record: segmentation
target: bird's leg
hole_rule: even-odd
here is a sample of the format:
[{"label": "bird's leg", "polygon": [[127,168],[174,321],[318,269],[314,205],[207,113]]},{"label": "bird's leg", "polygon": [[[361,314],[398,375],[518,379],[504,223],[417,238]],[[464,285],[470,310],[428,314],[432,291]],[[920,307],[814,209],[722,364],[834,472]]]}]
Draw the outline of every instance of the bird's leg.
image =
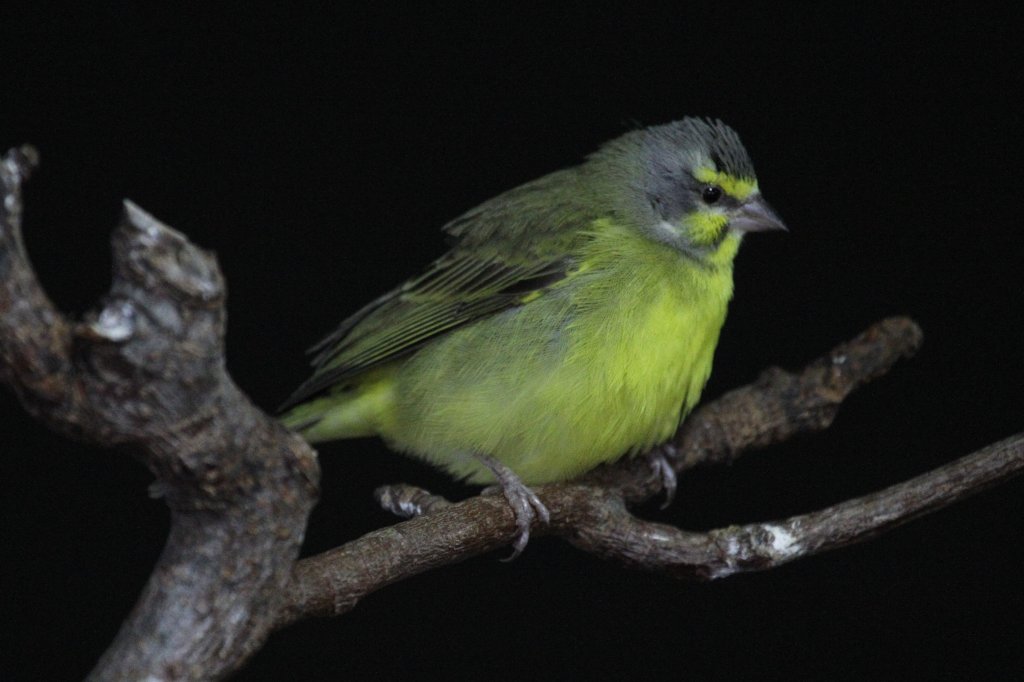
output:
[{"label": "bird's leg", "polygon": [[512,561],[520,555],[528,543],[532,524],[537,518],[545,524],[550,523],[550,512],[536,494],[507,466],[490,456],[478,453],[473,455],[494,474],[502,491],[514,514],[518,530],[518,534],[513,542],[513,554],[503,561]]},{"label": "bird's leg", "polygon": [[677,488],[677,476],[670,460],[676,458],[678,454],[677,448],[669,441],[650,450],[646,455],[647,461],[654,475],[658,478],[665,493],[665,499],[660,508],[665,509],[673,502]]}]

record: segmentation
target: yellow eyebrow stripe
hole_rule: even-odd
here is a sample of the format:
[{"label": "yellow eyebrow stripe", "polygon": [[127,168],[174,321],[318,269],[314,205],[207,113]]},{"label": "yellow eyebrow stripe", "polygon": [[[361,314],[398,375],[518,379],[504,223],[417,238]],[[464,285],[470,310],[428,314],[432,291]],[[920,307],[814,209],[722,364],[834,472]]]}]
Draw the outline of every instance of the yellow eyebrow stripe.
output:
[{"label": "yellow eyebrow stripe", "polygon": [[717,185],[727,194],[742,201],[758,190],[757,179],[738,178],[707,167],[701,167],[694,172],[694,176],[699,182]]}]

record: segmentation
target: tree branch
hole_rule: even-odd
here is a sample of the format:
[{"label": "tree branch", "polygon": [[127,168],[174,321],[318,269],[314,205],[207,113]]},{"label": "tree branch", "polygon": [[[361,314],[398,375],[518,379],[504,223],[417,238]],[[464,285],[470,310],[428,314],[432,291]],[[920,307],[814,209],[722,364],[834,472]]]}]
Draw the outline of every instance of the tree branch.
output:
[{"label": "tree branch", "polygon": [[98,312],[77,323],[65,318],[46,297],[26,257],[21,235],[21,184],[37,163],[35,151],[25,147],[5,154],[0,169],[0,381],[12,386],[29,412],[59,432],[100,445],[123,447],[148,466],[158,478],[154,487],[172,509],[172,527],[165,549],[137,604],[90,677],[97,680],[192,679],[225,676],[260,646],[267,634],[303,538],[307,516],[316,498],[319,471],[314,454],[302,440],[252,406],[223,369],[224,284],[214,258],[126,201],[123,222],[113,235],[114,273],[111,289]]},{"label": "tree branch", "polygon": [[571,522],[561,524],[556,532],[568,537],[577,548],[642,569],[664,572],[681,578],[716,579],[737,573],[769,569],[794,560],[863,541],[927,513],[949,505],[1024,472],[1024,433],[1020,433],[906,482],[808,514],[794,516],[784,520],[727,527],[702,533],[691,533],[669,526],[638,519],[613,497],[591,491],[573,491],[575,511]]},{"label": "tree branch", "polygon": [[[315,501],[319,474],[315,456],[301,440],[250,404],[223,369],[224,284],[214,258],[128,202],[114,239],[114,279],[100,310],[79,323],[65,318],[49,301],[32,271],[21,240],[21,184],[37,162],[34,150],[23,148],[3,156],[0,175],[0,381],[11,386],[30,413],[68,436],[130,451],[157,475],[155,487],[172,509],[172,528],[164,551],[137,605],[91,676],[100,680],[214,678],[227,675],[259,647],[270,630],[309,616],[343,614],[366,595],[401,579],[508,545],[518,530],[504,497],[483,495],[455,504],[408,485],[382,488],[377,495],[388,508],[422,515],[366,535],[332,551],[296,562],[309,510]],[[631,566],[684,578],[711,579],[769,567],[859,541],[1024,472],[1024,433],[928,473],[877,493],[787,519],[694,533],[636,518],[627,508],[659,493],[663,481],[642,457],[602,467],[578,480],[536,489],[552,514],[551,525],[533,528],[533,533],[559,535],[581,549]],[[883,320],[795,374],[769,368],[755,383],[728,393],[691,415],[673,440],[673,470],[732,461],[749,450],[829,426],[843,400],[856,387],[885,373],[899,358],[913,355],[921,341],[921,331],[909,318]]]},{"label": "tree branch", "polygon": [[[635,518],[626,507],[657,494],[661,484],[642,457],[606,466],[574,482],[542,486],[536,490],[553,515],[551,526],[534,528],[532,533],[560,535],[580,549],[636,567],[696,579],[723,577],[739,571],[765,569],[801,557],[856,542],[1020,473],[1024,468],[1021,437],[1016,437],[901,485],[821,511],[781,521],[692,533]],[[339,615],[352,608],[363,597],[390,584],[440,566],[454,563],[507,545],[517,532],[512,514],[500,497],[478,496],[454,505],[415,487],[400,485],[380,489],[377,494],[389,509],[421,509],[423,515],[364,536],[341,547],[298,562],[277,627],[311,616]],[[754,384],[732,391],[693,414],[674,440],[679,452],[673,463],[680,472],[698,464],[730,462],[748,450],[788,438],[797,433],[827,428],[844,398],[856,387],[886,372],[900,358],[914,354],[922,339],[919,327],[904,317],[883,320],[794,375],[777,369],[768,370]]]}]

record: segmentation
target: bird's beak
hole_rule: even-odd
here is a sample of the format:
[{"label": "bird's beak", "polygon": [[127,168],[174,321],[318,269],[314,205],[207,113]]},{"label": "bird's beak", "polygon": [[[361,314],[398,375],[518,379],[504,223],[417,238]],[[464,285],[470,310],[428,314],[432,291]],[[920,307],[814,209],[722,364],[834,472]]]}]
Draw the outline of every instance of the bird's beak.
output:
[{"label": "bird's beak", "polygon": [[769,204],[758,194],[746,201],[730,219],[730,228],[742,232],[755,232],[777,230],[788,231],[783,222]]}]

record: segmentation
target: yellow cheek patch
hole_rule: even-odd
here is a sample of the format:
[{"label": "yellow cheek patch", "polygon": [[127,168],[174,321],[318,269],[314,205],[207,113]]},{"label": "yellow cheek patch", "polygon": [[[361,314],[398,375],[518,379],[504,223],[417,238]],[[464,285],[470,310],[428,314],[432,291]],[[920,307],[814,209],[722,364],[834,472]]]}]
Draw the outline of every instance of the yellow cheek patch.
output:
[{"label": "yellow cheek patch", "polygon": [[698,210],[684,219],[685,230],[693,243],[700,246],[709,246],[717,243],[722,239],[723,231],[727,228],[728,218],[724,215],[718,212]]},{"label": "yellow cheek patch", "polygon": [[742,201],[758,190],[757,179],[740,178],[706,167],[700,167],[694,173],[694,178],[700,182],[719,186],[724,192],[738,200]]}]

